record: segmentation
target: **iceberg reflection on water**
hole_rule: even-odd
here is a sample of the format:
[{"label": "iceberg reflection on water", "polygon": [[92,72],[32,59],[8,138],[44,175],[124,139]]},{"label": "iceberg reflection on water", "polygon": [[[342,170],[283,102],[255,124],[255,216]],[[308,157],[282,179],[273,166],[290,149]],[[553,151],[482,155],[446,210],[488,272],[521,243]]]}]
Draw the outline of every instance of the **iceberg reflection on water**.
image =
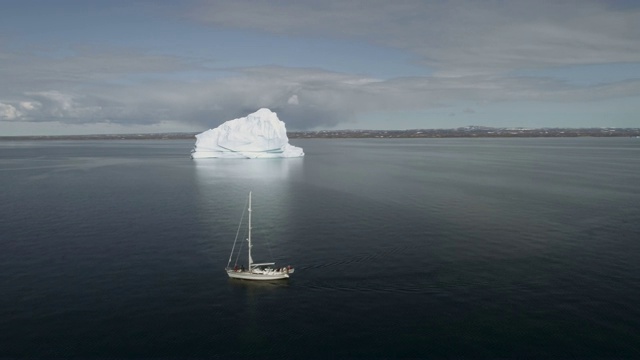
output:
[{"label": "iceberg reflection on water", "polygon": [[238,180],[254,179],[257,181],[286,180],[300,173],[304,160],[303,158],[293,158],[289,159],[264,159],[257,161],[241,161],[230,159],[201,159],[194,162],[199,183],[217,182],[221,179],[231,180],[229,181]]}]

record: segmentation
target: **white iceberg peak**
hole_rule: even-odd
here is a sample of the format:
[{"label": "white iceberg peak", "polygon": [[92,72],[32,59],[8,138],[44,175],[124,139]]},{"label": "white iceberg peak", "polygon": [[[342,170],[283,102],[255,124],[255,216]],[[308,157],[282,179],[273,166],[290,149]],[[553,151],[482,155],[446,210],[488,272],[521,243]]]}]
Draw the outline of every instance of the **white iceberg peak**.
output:
[{"label": "white iceberg peak", "polygon": [[266,108],[262,108],[257,111],[244,117],[227,121],[218,127],[196,135],[196,143],[191,155],[192,159],[207,158],[266,158],[289,157],[301,157],[305,155],[302,149],[289,144],[284,123],[278,118],[276,113]]}]

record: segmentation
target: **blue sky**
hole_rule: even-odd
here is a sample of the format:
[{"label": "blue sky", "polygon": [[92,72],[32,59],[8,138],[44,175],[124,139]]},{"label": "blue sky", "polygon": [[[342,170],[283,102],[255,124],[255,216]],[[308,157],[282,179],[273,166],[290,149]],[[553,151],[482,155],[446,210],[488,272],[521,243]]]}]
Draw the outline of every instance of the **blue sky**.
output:
[{"label": "blue sky", "polygon": [[640,1],[589,0],[574,1],[440,0],[387,1],[375,0],[271,1],[220,0],[216,1],[24,0],[0,0],[0,135],[23,135],[203,131],[266,106],[276,112],[289,130],[454,128],[469,125],[520,127],[640,127]]}]

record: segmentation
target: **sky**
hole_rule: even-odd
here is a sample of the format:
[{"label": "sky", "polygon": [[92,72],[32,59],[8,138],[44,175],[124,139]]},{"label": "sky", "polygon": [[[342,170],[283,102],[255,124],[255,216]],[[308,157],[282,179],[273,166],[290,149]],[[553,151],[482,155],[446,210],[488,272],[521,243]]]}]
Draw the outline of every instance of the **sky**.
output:
[{"label": "sky", "polygon": [[0,0],[0,136],[180,132],[200,132],[266,107],[276,112],[289,131],[343,129],[445,129],[471,125],[502,127],[640,127],[640,1],[590,0],[323,0],[319,1],[183,0]]}]

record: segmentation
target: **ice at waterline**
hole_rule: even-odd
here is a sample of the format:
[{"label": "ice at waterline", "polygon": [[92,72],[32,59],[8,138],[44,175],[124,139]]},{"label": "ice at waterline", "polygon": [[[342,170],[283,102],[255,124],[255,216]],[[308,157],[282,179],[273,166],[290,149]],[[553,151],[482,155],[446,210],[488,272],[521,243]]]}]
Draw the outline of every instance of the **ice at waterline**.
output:
[{"label": "ice at waterline", "polygon": [[303,149],[289,144],[284,121],[280,121],[276,113],[266,108],[262,108],[257,111],[244,117],[227,121],[215,129],[211,129],[196,135],[196,143],[191,155],[192,159],[211,158],[240,158],[244,159],[261,158],[279,158],[300,157],[304,156]]}]

